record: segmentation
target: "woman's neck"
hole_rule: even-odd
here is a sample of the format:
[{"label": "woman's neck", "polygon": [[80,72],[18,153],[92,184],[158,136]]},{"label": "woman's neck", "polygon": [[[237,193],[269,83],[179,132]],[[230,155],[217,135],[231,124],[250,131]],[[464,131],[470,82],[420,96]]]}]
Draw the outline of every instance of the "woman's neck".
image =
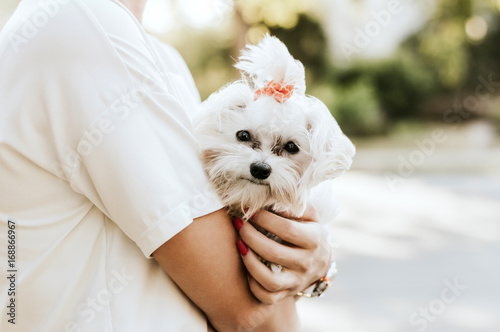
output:
[{"label": "woman's neck", "polygon": [[145,5],[147,1],[148,0],[119,0],[122,4],[128,8],[137,19],[138,21],[142,23],[142,17],[144,10]]}]

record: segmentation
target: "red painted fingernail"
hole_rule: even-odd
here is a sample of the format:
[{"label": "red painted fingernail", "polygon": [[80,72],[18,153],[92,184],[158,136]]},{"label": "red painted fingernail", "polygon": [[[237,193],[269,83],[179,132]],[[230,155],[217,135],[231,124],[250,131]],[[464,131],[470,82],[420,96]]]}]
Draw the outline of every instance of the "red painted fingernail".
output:
[{"label": "red painted fingernail", "polygon": [[236,230],[239,231],[241,228],[243,224],[243,222],[240,218],[236,217],[233,220],[233,224]]},{"label": "red painted fingernail", "polygon": [[248,252],[248,250],[246,246],[242,240],[238,240],[237,243],[237,245],[238,249],[242,256],[245,256]]}]

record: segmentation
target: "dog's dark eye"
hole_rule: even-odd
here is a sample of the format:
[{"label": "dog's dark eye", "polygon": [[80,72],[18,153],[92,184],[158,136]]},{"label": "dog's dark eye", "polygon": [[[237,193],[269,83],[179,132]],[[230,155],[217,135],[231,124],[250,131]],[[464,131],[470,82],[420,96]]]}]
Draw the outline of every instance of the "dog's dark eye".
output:
[{"label": "dog's dark eye", "polygon": [[241,130],[236,133],[236,136],[239,141],[243,141],[243,142],[252,140],[251,139],[251,136],[249,132],[245,130]]},{"label": "dog's dark eye", "polygon": [[291,141],[287,143],[286,143],[284,147],[285,150],[291,154],[294,154],[298,152],[299,151],[299,147],[293,142]]}]

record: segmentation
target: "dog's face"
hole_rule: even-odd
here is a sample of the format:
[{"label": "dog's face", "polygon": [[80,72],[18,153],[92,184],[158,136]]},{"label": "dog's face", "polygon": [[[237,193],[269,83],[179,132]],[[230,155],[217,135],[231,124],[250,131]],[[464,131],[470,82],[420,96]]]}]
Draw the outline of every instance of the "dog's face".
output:
[{"label": "dog's face", "polygon": [[284,103],[278,103],[272,98],[262,98],[254,99],[254,91],[245,83],[237,82],[212,95],[203,105],[202,110],[195,124],[195,128],[202,150],[202,161],[211,182],[216,189],[224,204],[234,210],[243,211],[250,215],[257,210],[266,207],[278,212],[288,211],[296,215],[303,214],[308,190],[322,181],[338,176],[349,168],[354,151],[352,143],[343,135],[335,121],[326,108],[319,100],[304,96],[294,96]]}]

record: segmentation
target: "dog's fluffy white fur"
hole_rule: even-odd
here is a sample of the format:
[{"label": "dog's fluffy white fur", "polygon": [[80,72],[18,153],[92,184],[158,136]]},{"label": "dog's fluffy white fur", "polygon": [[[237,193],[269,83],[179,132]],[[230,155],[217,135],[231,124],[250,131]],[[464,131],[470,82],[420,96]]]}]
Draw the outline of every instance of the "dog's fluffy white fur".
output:
[{"label": "dog's fluffy white fur", "polygon": [[[248,46],[243,52],[236,66],[242,73],[242,79],[226,86],[209,97],[202,105],[201,111],[195,118],[195,131],[201,145],[201,158],[208,177],[222,200],[232,214],[247,218],[262,208],[277,212],[288,212],[299,217],[303,214],[307,203],[312,201],[318,211],[327,210],[334,206],[331,195],[324,196],[324,190],[311,190],[325,181],[342,175],[351,165],[355,149],[350,140],[345,136],[325,105],[320,100],[305,94],[305,74],[303,65],[292,57],[283,43],[274,37],[266,36],[258,45]],[[293,93],[289,99],[282,103],[267,95],[255,98],[256,92],[271,81],[294,85]],[[264,175],[252,169],[256,164],[265,166]],[[324,218],[331,218],[332,213],[327,211]],[[314,199],[310,195],[314,191],[318,193]]]}]

